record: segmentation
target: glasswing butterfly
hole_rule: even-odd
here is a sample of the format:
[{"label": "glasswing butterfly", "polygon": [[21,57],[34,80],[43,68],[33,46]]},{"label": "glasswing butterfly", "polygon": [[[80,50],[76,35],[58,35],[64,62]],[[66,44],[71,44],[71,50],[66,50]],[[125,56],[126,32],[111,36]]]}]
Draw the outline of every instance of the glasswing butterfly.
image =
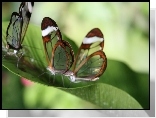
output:
[{"label": "glasswing butterfly", "polygon": [[72,71],[70,71],[70,70],[63,74],[68,77],[69,77],[70,81],[75,83],[83,81],[95,81],[103,74],[106,69],[107,65],[107,59],[105,53],[103,52],[104,44],[104,38],[102,33],[100,29],[98,28],[94,28],[89,32],[83,40],[83,41],[79,49],[74,62]]},{"label": "glasswing butterfly", "polygon": [[42,36],[44,48],[47,62],[47,70],[53,75],[58,74],[62,74],[68,71],[72,65],[74,61],[74,53],[71,46],[67,41],[63,40],[62,39],[62,35],[58,27],[58,26],[54,20],[48,17],[44,17],[41,24]]},{"label": "glasswing butterfly", "polygon": [[6,41],[7,43],[5,49],[2,45],[2,48],[6,53],[5,57],[7,55],[15,55],[18,59],[17,66],[18,68],[18,63],[21,57],[23,56],[24,52],[22,49],[23,49],[22,44],[23,41],[26,33],[29,22],[31,17],[32,11],[34,4],[34,2],[22,2],[20,5],[19,9],[19,13],[15,12],[12,13],[9,24],[7,28],[6,35]]}]

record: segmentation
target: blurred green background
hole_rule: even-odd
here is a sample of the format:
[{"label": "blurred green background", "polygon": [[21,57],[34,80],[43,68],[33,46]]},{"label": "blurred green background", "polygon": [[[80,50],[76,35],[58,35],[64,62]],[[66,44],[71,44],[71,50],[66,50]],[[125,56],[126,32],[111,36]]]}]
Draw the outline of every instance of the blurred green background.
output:
[{"label": "blurred green background", "polygon": [[[113,2],[115,3],[109,2],[104,3],[96,2],[92,3],[84,2],[48,2],[35,2],[35,3],[30,23],[40,26],[42,19],[47,16],[50,17],[56,21],[62,33],[69,37],[69,38],[75,42],[77,46],[80,46],[84,37],[91,29],[96,27],[100,28],[104,35],[105,40],[104,51],[109,61],[110,60],[114,60],[125,63],[132,71],[134,71],[137,73],[141,73],[147,81],[149,80],[148,74],[149,76],[149,3],[140,2],[126,2],[122,3]],[[4,109],[14,109],[37,108],[99,108],[92,104],[70,94],[53,87],[49,87],[34,83],[32,84],[28,83],[22,79],[17,76],[13,74],[3,67],[2,68],[2,80],[3,87],[2,96],[2,104]],[[10,21],[10,16],[13,11],[18,11],[20,3],[18,2],[2,2],[2,21]],[[145,99],[141,98],[137,99],[141,104],[144,108],[148,108],[149,104],[147,94]],[[148,86],[148,82],[140,79],[141,80],[137,81],[141,86],[137,89],[141,89],[145,90]],[[116,70],[121,70],[120,75],[123,68],[116,68],[119,66],[115,64]],[[118,72],[116,75],[112,75],[114,78],[118,79]],[[136,94],[134,89],[132,85],[131,91]],[[129,75],[130,79],[133,75]],[[130,81],[134,81],[134,78],[130,80]],[[144,93],[137,94],[139,98],[139,95]],[[107,84],[110,80],[106,81]],[[111,71],[109,74],[111,75]]]}]

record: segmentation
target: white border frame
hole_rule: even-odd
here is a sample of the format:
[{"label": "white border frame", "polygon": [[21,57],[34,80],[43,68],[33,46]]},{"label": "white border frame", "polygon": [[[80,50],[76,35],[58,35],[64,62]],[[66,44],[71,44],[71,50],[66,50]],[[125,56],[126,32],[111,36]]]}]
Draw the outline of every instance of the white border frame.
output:
[{"label": "white border frame", "polygon": [[[155,21],[156,21],[156,1],[155,0],[150,0],[150,10],[155,10]],[[10,118],[10,117],[8,117],[8,110],[2,110],[2,111],[0,111],[0,114],[1,114],[1,118]],[[156,29],[156,22],[155,22],[155,29]],[[29,118],[35,118],[35,117],[29,117]],[[11,117],[11,118],[15,118],[15,117]],[[25,117],[25,118],[28,118],[28,117]],[[19,116],[18,118],[20,118]],[[42,118],[41,116],[40,118]],[[24,118],[24,117],[21,117]],[[156,44],[156,42],[155,43]],[[156,36],[155,37],[156,37]],[[156,38],[155,38],[156,39]],[[156,56],[156,55],[155,55]],[[156,105],[155,106],[156,106]],[[16,117],[17,118],[17,117]]]}]

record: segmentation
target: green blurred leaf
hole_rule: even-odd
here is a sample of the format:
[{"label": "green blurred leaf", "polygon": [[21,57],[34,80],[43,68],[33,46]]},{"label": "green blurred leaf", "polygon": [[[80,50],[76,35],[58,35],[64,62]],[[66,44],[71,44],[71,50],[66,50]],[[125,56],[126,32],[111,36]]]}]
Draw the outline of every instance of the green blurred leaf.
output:
[{"label": "green blurred leaf", "polygon": [[97,105],[101,107],[101,108],[112,109],[142,109],[141,105],[133,98],[130,95],[123,91],[117,88],[107,84],[101,83],[97,83],[99,84],[90,85],[85,87],[73,89],[63,89],[63,90],[80,97],[81,98]]},{"label": "green blurred leaf", "polygon": [[[20,81],[19,77],[12,73],[9,73],[9,76],[8,74],[6,75],[3,71],[3,74],[2,75],[6,77],[3,77],[2,82],[2,108],[5,109],[24,109],[25,107],[23,101],[22,102],[23,96],[23,86],[21,84],[21,79]],[[1,69],[6,70],[4,67]],[[11,76],[11,78],[8,77]]]},{"label": "green blurred leaf", "polygon": [[[26,53],[24,57],[20,60],[19,64],[19,68],[16,67],[17,59],[13,56],[5,56],[2,60],[2,62],[3,66],[15,74],[19,76],[21,76],[35,82],[37,82],[45,85],[59,87],[60,89],[73,94],[83,99],[93,103],[103,108],[121,109],[142,109],[141,105],[131,96],[131,94],[125,92],[131,92],[127,88],[125,89],[122,84],[115,83],[113,84],[113,78],[117,79],[119,81],[125,80],[127,79],[132,82],[131,77],[133,77],[133,80],[137,79],[136,73],[132,71],[127,67],[122,68],[122,74],[120,70],[112,71],[116,68],[120,67],[121,63],[116,61],[108,61],[108,66],[105,73],[101,76],[99,80],[95,82],[91,82],[71,83],[70,85],[70,81],[65,77],[64,78],[65,87],[64,88],[61,76],[62,75],[56,75],[55,77],[46,73],[46,68],[47,64],[44,53],[41,35],[41,31],[39,26],[37,26],[30,24],[24,41],[23,46],[26,51]],[[2,57],[6,52],[5,46],[6,44],[5,37],[5,33],[8,23],[9,22],[3,22],[2,25],[2,40]],[[72,46],[75,53],[77,49],[77,47],[75,43],[66,37],[62,38],[72,44]],[[55,82],[53,84],[53,82],[54,77],[55,78]],[[111,84],[115,86],[117,87],[114,87],[108,84]],[[148,96],[147,92],[146,91],[146,96]],[[122,90],[118,88],[122,88],[124,90]],[[148,103],[148,100],[144,102]],[[42,75],[40,74],[45,73]],[[124,92],[126,90],[128,91]],[[65,88],[68,87],[70,88]],[[138,91],[141,92],[143,91]]]}]

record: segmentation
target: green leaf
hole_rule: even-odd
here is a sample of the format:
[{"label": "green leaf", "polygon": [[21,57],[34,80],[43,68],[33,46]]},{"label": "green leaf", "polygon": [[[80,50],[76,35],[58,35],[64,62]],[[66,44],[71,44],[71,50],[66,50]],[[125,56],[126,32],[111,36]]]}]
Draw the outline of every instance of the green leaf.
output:
[{"label": "green leaf", "polygon": [[[5,78],[5,80],[3,76],[2,83],[3,83],[2,86],[3,90],[2,88],[2,108],[5,109],[24,109],[24,104],[22,100],[23,98],[23,93],[22,95],[23,89],[24,87],[19,83],[21,83],[21,79],[20,81],[19,77],[12,73],[10,73],[6,75],[4,73],[4,71],[7,71],[7,69],[3,68],[3,72],[2,70],[3,74],[1,75],[5,76]],[[11,75],[11,79],[10,77]],[[9,81],[10,80],[12,81]]]},{"label": "green leaf", "polygon": [[[6,45],[5,35],[6,29],[8,25],[8,22],[3,22],[2,25],[2,62],[3,66],[13,73],[21,77],[23,77],[35,82],[37,82],[45,85],[59,87],[60,89],[75,95],[81,98],[97,105],[103,108],[120,109],[142,109],[141,105],[133,97],[138,98],[130,90],[133,86],[126,85],[122,85],[122,83],[114,82],[114,77],[119,81],[124,81],[128,80],[128,82],[135,83],[131,81],[131,77],[133,77],[133,80],[138,80],[139,76],[122,63],[120,62],[108,60],[108,66],[104,74],[102,75],[98,81],[92,82],[70,83],[70,82],[67,77],[66,77],[60,75],[56,75],[55,77],[49,74],[45,73],[46,72],[47,72],[46,68],[48,64],[47,65],[46,59],[44,53],[44,48],[43,48],[41,32],[40,28],[41,27],[30,24],[25,37],[23,44],[24,51],[26,52],[22,59],[21,59],[19,63],[19,67],[17,69],[17,58],[14,56],[7,56],[9,55],[4,56],[6,53],[5,45]],[[78,48],[74,42],[65,36],[64,35],[63,40],[67,40],[72,45],[74,52],[76,52]],[[122,65],[122,73],[113,67],[117,67],[120,68]],[[148,91],[146,91],[145,95],[147,98],[148,94]],[[140,92],[145,91],[143,90],[147,88],[146,87],[140,91],[135,91]],[[144,101],[147,105],[148,108],[148,101]],[[130,86],[130,89],[126,88]],[[63,81],[62,82],[62,77],[63,77]],[[63,82],[64,80],[64,84],[63,86]],[[116,75],[117,77],[113,76]]]},{"label": "green leaf", "polygon": [[73,89],[63,89],[63,90],[80,97],[81,98],[97,105],[101,107],[101,108],[112,109],[142,109],[141,105],[133,98],[130,95],[123,91],[117,88],[107,84],[101,83],[97,83],[99,84],[90,85],[85,87]]}]

